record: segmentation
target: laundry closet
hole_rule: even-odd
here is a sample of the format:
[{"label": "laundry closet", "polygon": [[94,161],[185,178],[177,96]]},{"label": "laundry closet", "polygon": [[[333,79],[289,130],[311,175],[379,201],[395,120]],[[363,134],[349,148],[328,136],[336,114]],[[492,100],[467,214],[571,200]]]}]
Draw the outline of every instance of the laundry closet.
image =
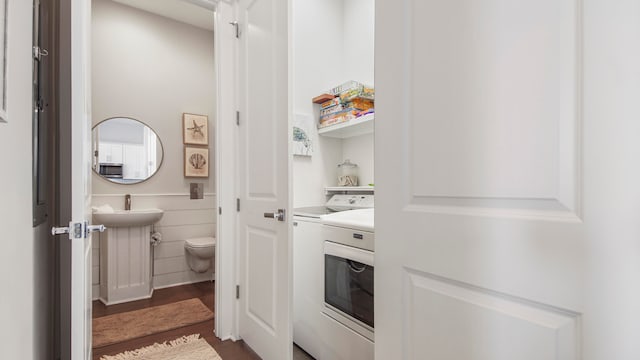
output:
[{"label": "laundry closet", "polygon": [[323,1],[293,0],[292,28],[293,46],[293,158],[292,162],[293,182],[293,335],[295,345],[316,359],[349,360],[365,360],[374,358],[373,333],[373,273],[374,139],[375,101],[374,66],[374,0],[329,0]]}]

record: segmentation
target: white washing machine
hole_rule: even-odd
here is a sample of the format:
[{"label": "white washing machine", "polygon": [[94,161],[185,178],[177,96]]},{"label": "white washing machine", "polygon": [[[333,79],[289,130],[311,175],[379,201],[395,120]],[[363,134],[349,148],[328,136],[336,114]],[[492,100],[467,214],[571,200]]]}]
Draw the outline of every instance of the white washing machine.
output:
[{"label": "white washing machine", "polygon": [[324,206],[310,207],[294,209],[293,226],[293,335],[295,343],[316,359],[339,360],[332,356],[333,350],[327,335],[333,324],[328,323],[326,316],[323,312],[324,306],[324,240],[322,232],[321,216],[354,209],[369,208],[374,207],[374,196],[369,194],[361,195],[353,195],[337,194],[332,196]]},{"label": "white washing machine", "polygon": [[325,344],[322,359],[350,360],[374,360],[374,209],[361,209],[326,215],[321,218],[324,247],[323,284],[324,282],[322,317]]}]

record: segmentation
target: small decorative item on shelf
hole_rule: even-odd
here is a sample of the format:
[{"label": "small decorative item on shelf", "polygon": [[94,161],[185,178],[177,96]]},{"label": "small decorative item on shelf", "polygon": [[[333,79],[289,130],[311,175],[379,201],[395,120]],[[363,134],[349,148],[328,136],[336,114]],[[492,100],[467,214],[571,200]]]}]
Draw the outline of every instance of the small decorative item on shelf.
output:
[{"label": "small decorative item on shelf", "polygon": [[339,171],[338,182],[338,186],[358,186],[358,173],[357,164],[352,164],[348,158],[343,163],[338,165]]}]

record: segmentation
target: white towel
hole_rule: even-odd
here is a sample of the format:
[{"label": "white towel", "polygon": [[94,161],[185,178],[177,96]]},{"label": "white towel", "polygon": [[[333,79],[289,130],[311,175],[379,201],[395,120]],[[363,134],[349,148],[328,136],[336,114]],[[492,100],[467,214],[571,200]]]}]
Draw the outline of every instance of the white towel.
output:
[{"label": "white towel", "polygon": [[113,208],[109,205],[107,204],[103,204],[105,205],[93,206],[92,205],[92,210],[93,212],[108,213],[113,213],[115,212]]}]

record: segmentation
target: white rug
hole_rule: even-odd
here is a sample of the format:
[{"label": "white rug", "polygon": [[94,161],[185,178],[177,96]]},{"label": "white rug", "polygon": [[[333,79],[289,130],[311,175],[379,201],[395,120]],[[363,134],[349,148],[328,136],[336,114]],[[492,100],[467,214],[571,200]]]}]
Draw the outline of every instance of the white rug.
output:
[{"label": "white rug", "polygon": [[194,360],[223,360],[215,350],[207,343],[205,339],[200,338],[200,334],[193,334],[160,344],[157,343],[146,347],[126,352],[111,356],[106,355],[101,357],[101,360]]}]

